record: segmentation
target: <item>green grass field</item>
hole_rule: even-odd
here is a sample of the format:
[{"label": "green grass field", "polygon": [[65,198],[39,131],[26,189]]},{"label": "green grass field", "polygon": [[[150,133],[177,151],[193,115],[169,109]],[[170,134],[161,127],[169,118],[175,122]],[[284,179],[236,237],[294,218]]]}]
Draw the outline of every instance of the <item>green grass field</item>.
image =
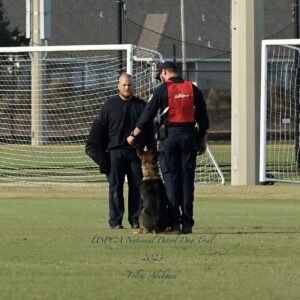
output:
[{"label": "green grass field", "polygon": [[[96,165],[85,153],[83,144],[52,144],[40,146],[34,146],[22,144],[0,144],[0,184],[5,183],[23,182],[40,184],[44,182],[55,183],[96,183],[99,181],[99,171]],[[267,158],[268,163],[267,168],[267,172],[273,174],[277,179],[286,180],[299,181],[299,170],[295,161],[293,144],[283,145],[268,145]],[[211,141],[209,146],[224,176],[226,185],[230,185],[231,177],[231,146],[229,141]],[[212,166],[212,162],[207,154],[203,156],[198,156],[198,174],[197,181],[202,182],[213,182],[213,184],[220,183],[220,178],[216,174],[216,168]],[[103,175],[100,180],[105,181],[105,177]],[[206,169],[200,169],[206,166]]]},{"label": "green grass field", "polygon": [[80,187],[0,187],[0,230],[1,234],[0,253],[0,299],[64,299],[208,299],[300,299],[300,185],[277,185],[271,186],[241,187],[214,187],[196,188],[195,215],[196,222],[193,234],[184,236],[171,235],[133,234],[125,217],[124,224],[127,229],[115,231],[108,229],[107,222],[108,203],[107,198],[107,185],[102,185],[96,188]]}]

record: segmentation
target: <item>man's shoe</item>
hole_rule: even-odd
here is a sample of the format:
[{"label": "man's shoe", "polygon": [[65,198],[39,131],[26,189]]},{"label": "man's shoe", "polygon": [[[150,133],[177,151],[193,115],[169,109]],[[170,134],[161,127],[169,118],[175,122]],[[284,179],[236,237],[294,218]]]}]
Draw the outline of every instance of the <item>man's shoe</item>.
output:
[{"label": "man's shoe", "polygon": [[117,225],[111,226],[109,227],[112,229],[123,229],[124,227],[122,225],[118,224]]},{"label": "man's shoe", "polygon": [[192,228],[190,227],[183,227],[181,231],[182,234],[191,234],[192,232]]},{"label": "man's shoe", "polygon": [[139,224],[132,224],[131,228],[132,226],[132,229],[139,229],[140,228]]}]

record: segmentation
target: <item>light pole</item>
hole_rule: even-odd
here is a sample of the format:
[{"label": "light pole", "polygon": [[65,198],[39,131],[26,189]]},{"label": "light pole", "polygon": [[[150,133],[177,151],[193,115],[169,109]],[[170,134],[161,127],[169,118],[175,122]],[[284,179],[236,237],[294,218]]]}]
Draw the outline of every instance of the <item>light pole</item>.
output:
[{"label": "light pole", "polygon": [[[123,44],[123,29],[122,25],[123,19],[123,12],[124,4],[123,0],[116,0],[117,6],[117,44]],[[120,49],[119,54],[119,73],[121,74],[123,71],[123,59],[122,52]]]},{"label": "light pole", "polygon": [[[41,52],[35,51],[30,55],[32,55],[31,76],[31,121],[31,146],[39,146],[43,145],[43,112],[42,108],[43,104],[43,98],[42,85],[43,81],[42,62],[42,57]],[[40,15],[40,0],[32,0],[32,7],[31,11],[32,17],[31,23],[32,21],[32,33],[31,38],[33,46],[37,47],[41,45],[40,30],[41,30]]]}]

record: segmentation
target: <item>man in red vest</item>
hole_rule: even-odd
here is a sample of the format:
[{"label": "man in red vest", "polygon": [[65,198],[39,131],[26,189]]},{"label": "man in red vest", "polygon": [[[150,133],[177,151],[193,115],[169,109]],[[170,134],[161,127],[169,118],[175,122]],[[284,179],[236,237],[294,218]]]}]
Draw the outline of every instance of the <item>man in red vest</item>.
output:
[{"label": "man in red vest", "polygon": [[192,228],[194,224],[193,213],[194,189],[194,183],[197,153],[202,154],[206,152],[206,138],[209,125],[205,101],[200,90],[188,80],[183,80],[177,73],[177,68],[175,64],[171,62],[164,62],[159,67],[156,79],[160,80],[163,83],[155,90],[152,98],[148,103],[138,121],[135,128],[127,139],[128,144],[134,144],[138,135],[146,128],[147,124],[154,119],[158,112],[159,126],[158,132],[159,146],[159,162],[165,185],[168,199],[168,207],[170,227],[170,232],[187,234],[192,233]]}]

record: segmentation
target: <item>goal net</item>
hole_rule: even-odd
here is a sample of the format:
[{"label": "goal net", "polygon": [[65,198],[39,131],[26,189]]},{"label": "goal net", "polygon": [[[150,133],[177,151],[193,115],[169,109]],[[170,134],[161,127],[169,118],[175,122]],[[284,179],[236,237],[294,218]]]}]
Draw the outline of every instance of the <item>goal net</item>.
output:
[{"label": "goal net", "polygon": [[[61,46],[0,48],[0,184],[41,185],[95,184],[101,181],[105,182],[106,178],[99,174],[99,169],[91,159],[85,155],[84,145],[92,123],[101,108],[102,104],[109,98],[117,94],[117,77],[119,73],[126,72],[133,75],[135,94],[147,101],[158,83],[155,79],[157,65],[162,59],[160,53],[132,45],[90,45],[88,46]],[[199,167],[204,165],[211,175],[210,179],[198,176],[196,181],[216,184],[220,183],[219,174],[214,166],[216,162],[205,155],[200,158]]]},{"label": "goal net", "polygon": [[299,131],[300,97],[299,99],[300,77],[300,40],[264,40],[262,45],[261,112],[260,165],[260,181],[265,183],[278,181],[296,183],[300,183],[300,164]]},{"label": "goal net", "polygon": [[207,149],[205,153],[202,155],[197,157],[195,177],[195,183],[202,185],[212,184],[212,183],[216,185],[223,185],[225,184],[225,180],[224,175],[218,164],[218,163],[209,146],[210,145],[207,145]]}]

